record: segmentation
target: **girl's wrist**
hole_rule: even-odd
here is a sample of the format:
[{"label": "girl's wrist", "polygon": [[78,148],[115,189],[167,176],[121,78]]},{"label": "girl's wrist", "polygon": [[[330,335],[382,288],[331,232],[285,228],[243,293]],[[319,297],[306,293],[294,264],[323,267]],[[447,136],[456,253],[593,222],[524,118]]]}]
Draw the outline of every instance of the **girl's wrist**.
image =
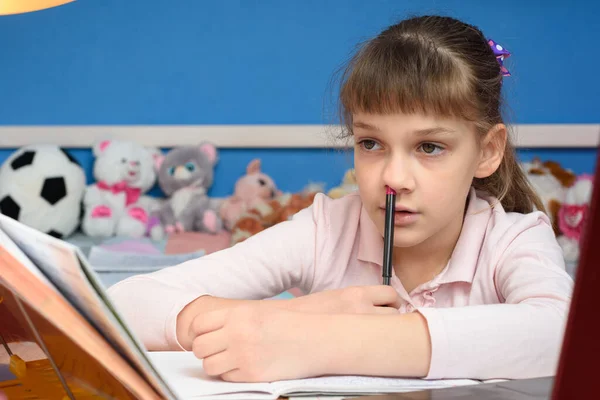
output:
[{"label": "girl's wrist", "polygon": [[[353,358],[360,357],[354,350],[357,343],[353,340],[347,340],[357,328],[350,323],[355,318],[360,318],[360,315],[332,314],[306,314],[306,320],[311,322],[306,323],[306,331],[304,334],[309,338],[308,342],[312,344],[313,348],[307,349],[307,356],[310,357],[312,372],[314,376],[333,374],[350,374],[353,369],[352,365],[354,362]],[[315,350],[318,355],[318,360],[314,359]]]},{"label": "girl's wrist", "polygon": [[341,314],[302,313],[300,318],[302,319],[301,327],[302,331],[300,337],[304,338],[305,349],[304,350],[305,358],[304,362],[309,371],[308,376],[318,376],[337,373],[344,370],[344,364],[346,361],[348,349],[343,346],[344,341],[340,339],[340,335],[347,335],[352,331],[352,327],[345,326],[346,318],[339,318]]},{"label": "girl's wrist", "polygon": [[273,302],[269,303],[275,306],[289,311],[302,312],[311,312],[316,311],[309,308],[311,307],[307,307],[306,302],[304,296],[302,297],[296,297],[289,299],[275,299],[263,300],[266,302]]}]

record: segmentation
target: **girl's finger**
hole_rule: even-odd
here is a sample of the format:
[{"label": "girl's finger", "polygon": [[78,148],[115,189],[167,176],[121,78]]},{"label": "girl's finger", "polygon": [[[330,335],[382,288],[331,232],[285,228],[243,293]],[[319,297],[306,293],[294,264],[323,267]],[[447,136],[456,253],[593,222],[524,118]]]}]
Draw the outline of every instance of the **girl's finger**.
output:
[{"label": "girl's finger", "polygon": [[216,330],[200,335],[193,339],[192,344],[192,351],[197,358],[202,359],[224,351],[227,349],[227,337],[222,330]]},{"label": "girl's finger", "polygon": [[222,309],[220,310],[212,311],[205,314],[201,314],[196,316],[190,325],[190,331],[189,333],[191,337],[196,337],[219,329],[223,327],[225,323],[228,312],[228,309]]},{"label": "girl's finger", "polygon": [[242,370],[238,369],[234,369],[225,373],[220,376],[224,381],[233,382],[252,382],[252,380],[248,379],[245,375]]},{"label": "girl's finger", "polygon": [[219,353],[212,355],[208,357],[203,360],[203,369],[207,375],[212,376],[222,376],[236,370],[237,366],[234,358],[230,356],[230,352],[224,351]]},{"label": "girl's finger", "polygon": [[391,307],[373,307],[375,315],[376,314],[399,314],[399,310],[397,308]]},{"label": "girl's finger", "polygon": [[401,300],[397,292],[393,287],[386,285],[377,285],[375,286],[368,286],[364,288],[367,292],[367,296],[371,299],[373,305],[378,306],[390,305],[394,306],[398,305],[399,308]]}]

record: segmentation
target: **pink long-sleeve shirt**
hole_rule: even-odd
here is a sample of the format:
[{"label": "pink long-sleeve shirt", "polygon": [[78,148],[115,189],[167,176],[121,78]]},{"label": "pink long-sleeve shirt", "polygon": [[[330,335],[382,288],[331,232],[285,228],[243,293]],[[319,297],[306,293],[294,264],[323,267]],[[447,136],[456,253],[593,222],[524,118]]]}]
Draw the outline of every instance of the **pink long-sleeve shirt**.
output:
[{"label": "pink long-sleeve shirt", "polygon": [[[574,281],[565,271],[564,259],[547,216],[540,212],[526,214],[508,213],[491,198],[486,197],[472,189],[462,231],[449,263],[439,275],[408,293],[394,274],[391,283],[405,302],[399,312],[420,312],[427,320],[432,348],[432,358],[427,378],[517,379],[555,374]],[[316,196],[312,205],[296,214],[292,220],[280,223],[233,247],[149,274],[131,277],[111,287],[109,293],[128,323],[149,350],[183,349],[176,338],[176,317],[188,303],[203,295],[235,299],[260,299],[269,298],[295,287],[309,293],[351,286],[381,284],[383,239],[363,207],[358,193],[334,200],[320,194]]]}]

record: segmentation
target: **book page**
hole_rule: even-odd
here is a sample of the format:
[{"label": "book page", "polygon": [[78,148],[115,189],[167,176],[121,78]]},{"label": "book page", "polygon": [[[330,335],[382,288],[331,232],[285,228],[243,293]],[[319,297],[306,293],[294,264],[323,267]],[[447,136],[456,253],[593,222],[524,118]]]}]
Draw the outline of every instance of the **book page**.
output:
[{"label": "book page", "polygon": [[26,268],[28,272],[34,276],[40,283],[48,287],[49,290],[51,290],[58,295],[60,295],[59,292],[56,288],[36,266],[32,262],[22,251],[5,233],[0,230],[0,245],[9,253],[19,262],[22,267]]},{"label": "book page", "polygon": [[172,390],[156,372],[154,367],[145,356],[145,352],[142,346],[129,330],[124,322],[110,302],[99,279],[94,272],[85,262],[77,247],[28,227],[10,218],[0,214],[0,227],[33,262],[74,307],[95,327],[118,352],[129,360],[137,371],[154,386],[158,393],[170,399],[175,398]]},{"label": "book page", "polygon": [[228,382],[208,376],[203,369],[201,360],[195,357],[192,352],[166,351],[164,352],[149,352],[148,356],[164,378],[174,389],[180,400],[197,399],[208,397],[218,399],[276,399],[280,397],[269,391],[270,383],[246,383]]},{"label": "book page", "polygon": [[281,396],[305,396],[322,394],[327,395],[363,395],[402,392],[477,384],[481,382],[473,380],[430,380],[356,376],[336,376],[280,381],[269,383],[242,383],[228,382],[208,376],[202,369],[202,360],[197,359],[192,352],[150,352],[149,356],[164,377],[174,388],[180,398],[184,400],[191,399],[201,399],[208,396],[212,398],[227,398],[222,396],[238,393],[238,398],[269,399],[275,399]]},{"label": "book page", "polygon": [[107,370],[120,380],[138,398],[157,399],[156,393],[120,355],[112,348],[107,346],[107,342],[98,333],[73,307],[49,280],[45,278],[30,260],[26,256],[4,232],[0,230],[0,280],[4,286],[8,288],[47,320],[52,322],[55,327],[82,347]]},{"label": "book page", "polygon": [[288,396],[297,395],[323,394],[366,395],[403,392],[479,384],[479,381],[464,379],[456,380],[430,380],[401,378],[381,377],[359,376],[328,376],[313,378],[273,382],[272,386],[275,393]]}]

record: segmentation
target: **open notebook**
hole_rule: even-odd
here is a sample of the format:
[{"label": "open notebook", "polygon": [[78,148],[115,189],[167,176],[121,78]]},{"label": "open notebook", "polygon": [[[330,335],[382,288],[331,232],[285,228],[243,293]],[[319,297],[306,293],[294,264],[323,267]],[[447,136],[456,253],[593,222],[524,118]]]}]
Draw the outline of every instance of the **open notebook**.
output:
[{"label": "open notebook", "polygon": [[[68,385],[79,385],[101,397],[141,399],[266,398],[272,399],[282,395],[343,394],[349,395],[400,392],[480,383],[473,380],[452,380],[430,381],[411,379],[352,377],[326,377],[259,384],[229,383],[206,376],[202,370],[202,362],[187,352],[147,352],[109,299],[103,286],[87,260],[77,247],[42,233],[0,214],[0,289],[6,288],[38,318],[27,318],[40,324],[39,344],[55,362],[57,373],[64,377],[65,392],[80,390]],[[0,331],[7,328],[0,325]]]},{"label": "open notebook", "polygon": [[467,380],[438,380],[404,379],[377,377],[351,376],[332,376],[293,380],[287,380],[268,383],[226,383],[208,376],[203,372],[201,360],[196,359],[192,353],[184,352],[153,352],[148,354],[161,373],[173,386],[179,398],[186,400],[211,398],[226,399],[239,399],[242,392],[245,399],[275,399],[281,396],[289,397],[296,396],[311,396],[320,394],[350,396],[413,391],[425,389],[442,388],[475,384],[479,381]]}]

